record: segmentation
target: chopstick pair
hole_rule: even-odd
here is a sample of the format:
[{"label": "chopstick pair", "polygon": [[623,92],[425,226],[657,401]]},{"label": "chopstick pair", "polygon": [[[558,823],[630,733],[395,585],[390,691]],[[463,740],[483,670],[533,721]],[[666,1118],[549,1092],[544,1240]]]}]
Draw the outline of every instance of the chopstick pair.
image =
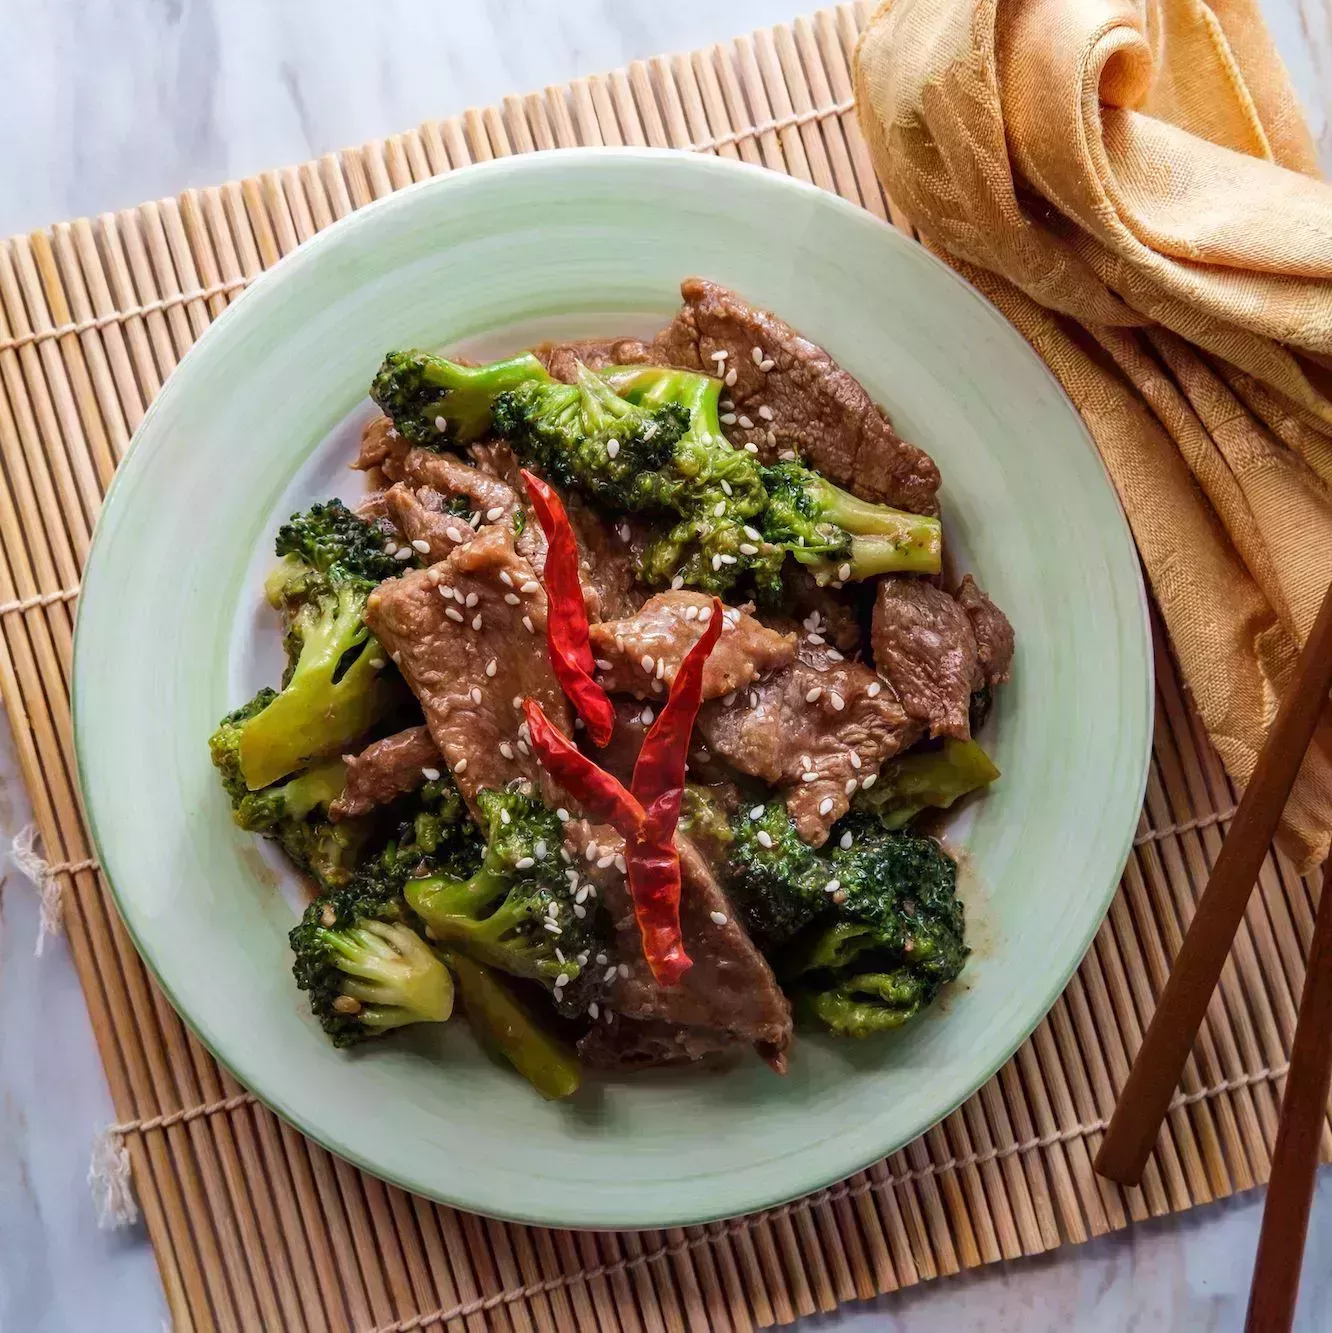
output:
[{"label": "chopstick pair", "polygon": [[[1293,680],[1262,750],[1116,1106],[1094,1164],[1099,1174],[1128,1186],[1139,1183],[1235,935],[1299,769],[1332,688],[1332,590],[1329,586],[1314,626],[1298,659]],[[1246,1326],[1250,1333],[1291,1329],[1322,1130],[1332,1079],[1332,886],[1325,877],[1312,941],[1275,1146]]]}]

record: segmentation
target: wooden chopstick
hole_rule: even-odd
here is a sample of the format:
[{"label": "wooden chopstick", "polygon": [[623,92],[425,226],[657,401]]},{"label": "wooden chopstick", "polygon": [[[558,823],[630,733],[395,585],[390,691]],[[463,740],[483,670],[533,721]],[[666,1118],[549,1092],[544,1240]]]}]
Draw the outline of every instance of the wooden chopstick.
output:
[{"label": "wooden chopstick", "polygon": [[1284,805],[1332,687],[1332,589],[1329,585],[1314,626],[1298,659],[1291,683],[1259,758],[1131,1069],[1094,1163],[1098,1174],[1127,1185],[1138,1184],[1244,912],[1259,869],[1275,833]]},{"label": "wooden chopstick", "polygon": [[1246,1321],[1247,1333],[1285,1333],[1292,1328],[1323,1127],[1332,1080],[1332,881],[1325,872],[1284,1094]]}]

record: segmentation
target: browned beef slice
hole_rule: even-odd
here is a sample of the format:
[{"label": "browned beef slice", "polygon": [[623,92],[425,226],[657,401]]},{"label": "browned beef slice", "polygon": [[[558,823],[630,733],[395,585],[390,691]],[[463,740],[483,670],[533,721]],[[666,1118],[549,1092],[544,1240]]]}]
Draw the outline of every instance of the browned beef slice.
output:
[{"label": "browned beef slice", "polygon": [[369,493],[354,507],[354,511],[360,518],[386,529],[393,526],[392,520],[387,501],[387,493],[382,490],[376,490]]},{"label": "browned beef slice", "polygon": [[853,588],[839,589],[818,585],[811,571],[797,562],[789,560],[782,572],[787,604],[793,617],[801,622],[801,633],[816,633],[842,652],[852,655],[860,649],[862,637],[861,619],[855,603],[856,593]]},{"label": "browned beef slice", "polygon": [[[682,868],[681,929],[685,949],[693,964],[675,987],[663,988],[653,978],[644,957],[625,877],[612,866],[599,869],[586,863],[586,843],[594,840],[605,853],[622,853],[623,841],[612,829],[576,821],[569,825],[569,850],[584,865],[613,921],[615,932],[614,958],[629,972],[612,981],[607,1003],[616,1014],[719,1035],[719,1042],[755,1043],[767,1057],[779,1054],[789,1045],[792,1027],[791,1009],[768,965],[738,920],[707,859],[687,836],[676,835]],[[713,915],[726,918],[720,925]]]},{"label": "browned beef slice", "polygon": [[579,1060],[585,1067],[609,1070],[632,1070],[692,1063],[723,1051],[736,1049],[739,1040],[727,1032],[689,1027],[653,1020],[630,1019],[607,1008],[602,1019],[578,1043]]},{"label": "browned beef slice", "polygon": [[701,708],[696,728],[710,753],[781,791],[801,837],[815,846],[823,843],[832,824],[847,811],[855,787],[876,778],[883,762],[919,738],[921,727],[911,721],[891,693],[863,663],[845,660],[827,645],[813,645],[802,640],[794,664],[742,692],[730,706],[714,700]]},{"label": "browned beef slice", "polygon": [[890,683],[909,716],[928,725],[930,736],[970,737],[968,710],[971,693],[982,683],[976,640],[967,614],[954,598],[925,579],[904,574],[882,577],[877,588],[871,633],[875,661],[879,674]]},{"label": "browned beef slice", "polygon": [[1005,683],[1010,679],[1010,669],[1015,645],[1013,628],[1005,615],[978,586],[971,575],[966,574],[956,590],[955,598],[967,614],[976,640],[980,666],[987,683],[991,685]]},{"label": "browned beef slice", "polygon": [[386,503],[394,524],[414,549],[433,563],[443,560],[455,547],[473,540],[477,534],[466,519],[449,512],[446,497],[429,487],[412,488],[401,482],[393,485],[385,495]]},{"label": "browned beef slice", "polygon": [[651,358],[651,349],[637,338],[593,339],[553,344],[543,344],[535,349],[535,353],[554,379],[573,384],[576,378],[576,369],[579,362],[594,370],[610,365],[637,364],[648,362]]},{"label": "browned beef slice", "polygon": [[[577,540],[580,556],[580,574],[590,618],[608,620],[633,614],[642,603],[644,597],[635,584],[636,562],[632,547],[633,532],[628,540],[621,533],[622,524],[608,522],[575,496],[565,493],[563,501]],[[540,536],[540,528],[533,519],[531,524]],[[541,559],[544,565],[544,546]]]},{"label": "browned beef slice", "polygon": [[358,755],[346,757],[346,782],[343,794],[330,805],[330,814],[335,821],[364,814],[395,799],[400,794],[414,790],[427,780],[423,768],[434,772],[442,763],[439,751],[425,726],[416,726],[374,742]]},{"label": "browned beef slice", "polygon": [[383,583],[369,596],[366,621],[388,650],[422,705],[431,735],[470,805],[481,788],[497,788],[518,777],[536,781],[552,804],[561,799],[520,734],[522,698],[535,697],[554,724],[569,732],[570,711],[551,669],[545,643],[546,598],[530,566],[514,552],[511,529],[499,524],[484,528],[472,542],[455,548],[443,562]]},{"label": "browned beef slice", "polygon": [[709,372],[717,371],[716,352],[726,352],[725,373],[736,377],[727,389],[738,421],[727,430],[734,443],[754,443],[765,463],[790,449],[831,480],[864,498],[921,513],[936,514],[940,477],[936,465],[922,450],[900,439],[888,420],[855,378],[836,364],[828,353],[770,313],[753,308],[727,289],[697,277],[681,284],[685,307],[653,343],[653,360]]},{"label": "browned beef slice", "polygon": [[408,442],[399,435],[389,417],[381,414],[367,423],[362,432],[358,457],[351,466],[357,470],[368,471],[374,468],[381,468],[393,480],[399,479],[399,466],[408,449]]},{"label": "browned beef slice", "polygon": [[516,492],[522,489],[521,464],[506,441],[495,439],[487,439],[468,445],[467,454],[479,470],[506,483]]},{"label": "browned beef slice", "polygon": [[[694,591],[678,590],[653,595],[632,617],[591,626],[590,639],[594,657],[598,660],[602,686],[610,693],[630,693],[642,699],[666,694],[687,652],[701,636],[712,613],[713,598]],[[724,613],[726,625],[703,670],[703,699],[724,696],[793,661],[794,637],[768,628],[747,613],[728,607]]]},{"label": "browned beef slice", "polygon": [[596,761],[607,771],[611,773],[627,787],[630,783],[639,752],[655,714],[650,705],[622,698],[615,701],[615,727],[610,741],[606,747],[595,752]]},{"label": "browned beef slice", "polygon": [[414,487],[428,487],[444,495],[463,498],[480,517],[480,523],[495,523],[511,515],[521,505],[517,493],[506,482],[487,474],[452,455],[414,447],[407,453],[403,462],[404,479]]}]

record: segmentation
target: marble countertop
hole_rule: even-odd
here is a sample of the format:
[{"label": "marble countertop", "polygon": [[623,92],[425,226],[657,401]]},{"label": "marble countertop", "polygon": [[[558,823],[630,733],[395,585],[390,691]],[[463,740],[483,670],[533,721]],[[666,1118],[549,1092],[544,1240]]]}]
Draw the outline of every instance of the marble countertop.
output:
[{"label": "marble countertop", "polygon": [[[0,6],[0,236],[292,162],[535,87],[614,67],[661,50],[689,49],[806,12],[817,0],[673,0],[665,5],[629,0],[285,0],[10,0]],[[141,1227],[111,1233],[97,1230],[86,1181],[90,1140],[113,1116],[73,965],[61,940],[33,958],[38,915],[30,885],[9,865],[0,892],[0,1333],[60,1333],[80,1327],[127,1333],[166,1328],[166,1312],[150,1247]],[[1256,1193],[1038,1258],[994,1266],[804,1322],[808,1329],[1012,1330],[1238,1329],[1242,1323],[1262,1202]],[[1262,1],[1332,176],[1332,9],[1327,0]],[[1320,1178],[1298,1320],[1301,1331],[1332,1327],[1332,1172]],[[0,728],[0,832],[9,840],[30,818],[7,727]]]}]

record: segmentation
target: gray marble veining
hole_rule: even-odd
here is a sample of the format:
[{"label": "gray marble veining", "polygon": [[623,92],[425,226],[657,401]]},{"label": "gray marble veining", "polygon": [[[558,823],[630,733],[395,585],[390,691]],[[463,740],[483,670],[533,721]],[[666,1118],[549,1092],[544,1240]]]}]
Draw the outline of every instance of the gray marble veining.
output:
[{"label": "gray marble veining", "polygon": [[[101,211],[309,157],[523,90],[610,68],[658,51],[693,48],[812,9],[813,0],[433,0],[0,0],[0,235]],[[59,940],[32,958],[38,911],[30,887],[11,868],[0,892],[0,1333],[61,1333],[74,1328],[156,1333],[166,1316],[153,1258],[141,1227],[114,1234],[96,1230],[86,1182],[89,1143],[113,1115],[67,946]],[[1262,1196],[1251,1195],[1037,1258],[993,1267],[808,1321],[810,1329],[870,1328],[938,1333],[967,1328],[1024,1330],[1237,1329],[1242,1321]],[[1264,7],[1332,172],[1332,8],[1323,0],[1265,0]],[[1320,1181],[1300,1312],[1300,1330],[1332,1328],[1332,1174]],[[10,838],[30,817],[6,728],[0,728],[0,834]]]}]

